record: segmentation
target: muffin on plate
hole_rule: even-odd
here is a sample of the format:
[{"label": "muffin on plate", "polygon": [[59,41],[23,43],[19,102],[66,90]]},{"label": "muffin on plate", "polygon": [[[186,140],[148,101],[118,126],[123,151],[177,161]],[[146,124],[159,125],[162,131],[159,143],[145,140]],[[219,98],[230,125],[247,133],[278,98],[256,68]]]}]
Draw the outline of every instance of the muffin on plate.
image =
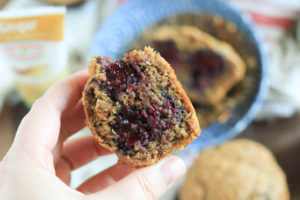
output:
[{"label": "muffin on plate", "polygon": [[242,139],[239,139],[230,141],[218,147],[208,149],[201,152],[198,158],[188,172],[184,182],[180,190],[179,197],[180,200],[238,200],[289,200],[289,193],[285,175],[272,154],[268,149],[261,144],[250,140]]},{"label": "muffin on plate", "polygon": [[222,100],[224,99],[230,89],[240,81],[243,79],[246,69],[245,63],[235,50],[228,43],[221,41],[193,26],[185,25],[179,26],[162,26],[155,31],[151,37],[153,47],[170,63],[192,102],[197,104],[212,105],[218,104]]}]

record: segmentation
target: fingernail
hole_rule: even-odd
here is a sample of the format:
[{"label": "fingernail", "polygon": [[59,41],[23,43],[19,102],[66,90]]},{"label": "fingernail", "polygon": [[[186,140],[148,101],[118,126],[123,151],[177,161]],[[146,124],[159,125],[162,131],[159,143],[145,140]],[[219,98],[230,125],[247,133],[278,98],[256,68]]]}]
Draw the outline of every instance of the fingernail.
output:
[{"label": "fingernail", "polygon": [[169,185],[175,182],[184,174],[185,170],[185,166],[183,162],[180,158],[173,156],[172,156],[168,158],[167,159],[162,165],[160,169],[161,172],[163,177],[164,178],[167,185]]}]

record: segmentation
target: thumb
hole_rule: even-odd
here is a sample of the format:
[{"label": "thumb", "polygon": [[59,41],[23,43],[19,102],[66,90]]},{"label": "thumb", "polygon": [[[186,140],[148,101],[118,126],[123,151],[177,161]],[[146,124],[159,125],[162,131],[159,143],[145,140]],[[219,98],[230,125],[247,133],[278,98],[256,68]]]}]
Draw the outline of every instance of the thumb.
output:
[{"label": "thumb", "polygon": [[122,199],[126,200],[137,199],[157,199],[174,183],[184,174],[185,170],[185,166],[182,160],[175,156],[170,156],[157,164],[149,167],[142,168],[132,173],[115,184],[102,191],[89,195],[87,199],[91,200],[102,199],[115,199],[117,200]]}]

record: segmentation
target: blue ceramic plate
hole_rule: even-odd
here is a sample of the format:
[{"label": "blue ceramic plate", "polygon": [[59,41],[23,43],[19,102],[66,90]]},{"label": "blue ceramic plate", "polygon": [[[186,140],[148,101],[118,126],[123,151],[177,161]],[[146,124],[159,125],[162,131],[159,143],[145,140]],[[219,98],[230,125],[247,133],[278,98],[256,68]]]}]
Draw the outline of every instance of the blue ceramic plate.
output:
[{"label": "blue ceramic plate", "polygon": [[222,1],[214,0],[134,0],[125,4],[117,10],[104,21],[95,36],[89,56],[94,55],[110,56],[112,58],[119,58],[129,49],[131,44],[137,39],[146,28],[170,16],[186,13],[196,13],[212,15],[217,15],[223,18],[224,20],[229,21],[236,25],[238,29],[247,39],[244,40],[247,51],[253,55],[257,61],[257,66],[253,74],[255,80],[253,85],[249,91],[247,97],[233,108],[231,116],[226,122],[221,124],[216,122],[204,129],[199,137],[188,146],[185,151],[198,151],[208,146],[215,145],[232,138],[243,131],[252,120],[262,103],[262,98],[266,91],[266,65],[261,52],[259,44],[249,24],[233,9]]}]

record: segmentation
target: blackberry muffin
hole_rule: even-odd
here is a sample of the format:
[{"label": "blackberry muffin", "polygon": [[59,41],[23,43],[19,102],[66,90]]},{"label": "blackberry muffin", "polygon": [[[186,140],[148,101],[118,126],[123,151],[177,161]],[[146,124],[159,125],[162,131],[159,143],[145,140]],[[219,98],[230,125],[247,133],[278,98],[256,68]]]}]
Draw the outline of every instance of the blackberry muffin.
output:
[{"label": "blackberry muffin", "polygon": [[124,56],[122,60],[117,60],[113,61],[106,57],[94,56],[89,62],[88,68],[91,77],[86,84],[82,99],[83,104],[86,117],[86,124],[91,130],[99,144],[116,153],[120,161],[134,167],[141,167],[151,165],[157,162],[172,152],[184,148],[200,134],[200,129],[194,108],[189,100],[170,65],[159,54],[149,47],[145,47],[143,51],[134,50]]},{"label": "blackberry muffin", "polygon": [[214,105],[220,102],[226,95],[231,88],[235,85],[245,76],[246,66],[242,59],[228,43],[220,41],[206,33],[195,27],[186,25],[181,26],[163,26],[159,28],[150,36],[152,41],[151,45],[169,62],[174,69],[177,75],[179,80],[182,84],[192,102],[197,104],[208,105]]},{"label": "blackberry muffin", "polygon": [[200,155],[188,172],[184,182],[180,190],[179,195],[179,200],[289,200],[289,193],[285,175],[272,154],[266,147],[256,142],[244,139],[238,139],[226,143],[218,147],[208,149],[200,153]]}]

